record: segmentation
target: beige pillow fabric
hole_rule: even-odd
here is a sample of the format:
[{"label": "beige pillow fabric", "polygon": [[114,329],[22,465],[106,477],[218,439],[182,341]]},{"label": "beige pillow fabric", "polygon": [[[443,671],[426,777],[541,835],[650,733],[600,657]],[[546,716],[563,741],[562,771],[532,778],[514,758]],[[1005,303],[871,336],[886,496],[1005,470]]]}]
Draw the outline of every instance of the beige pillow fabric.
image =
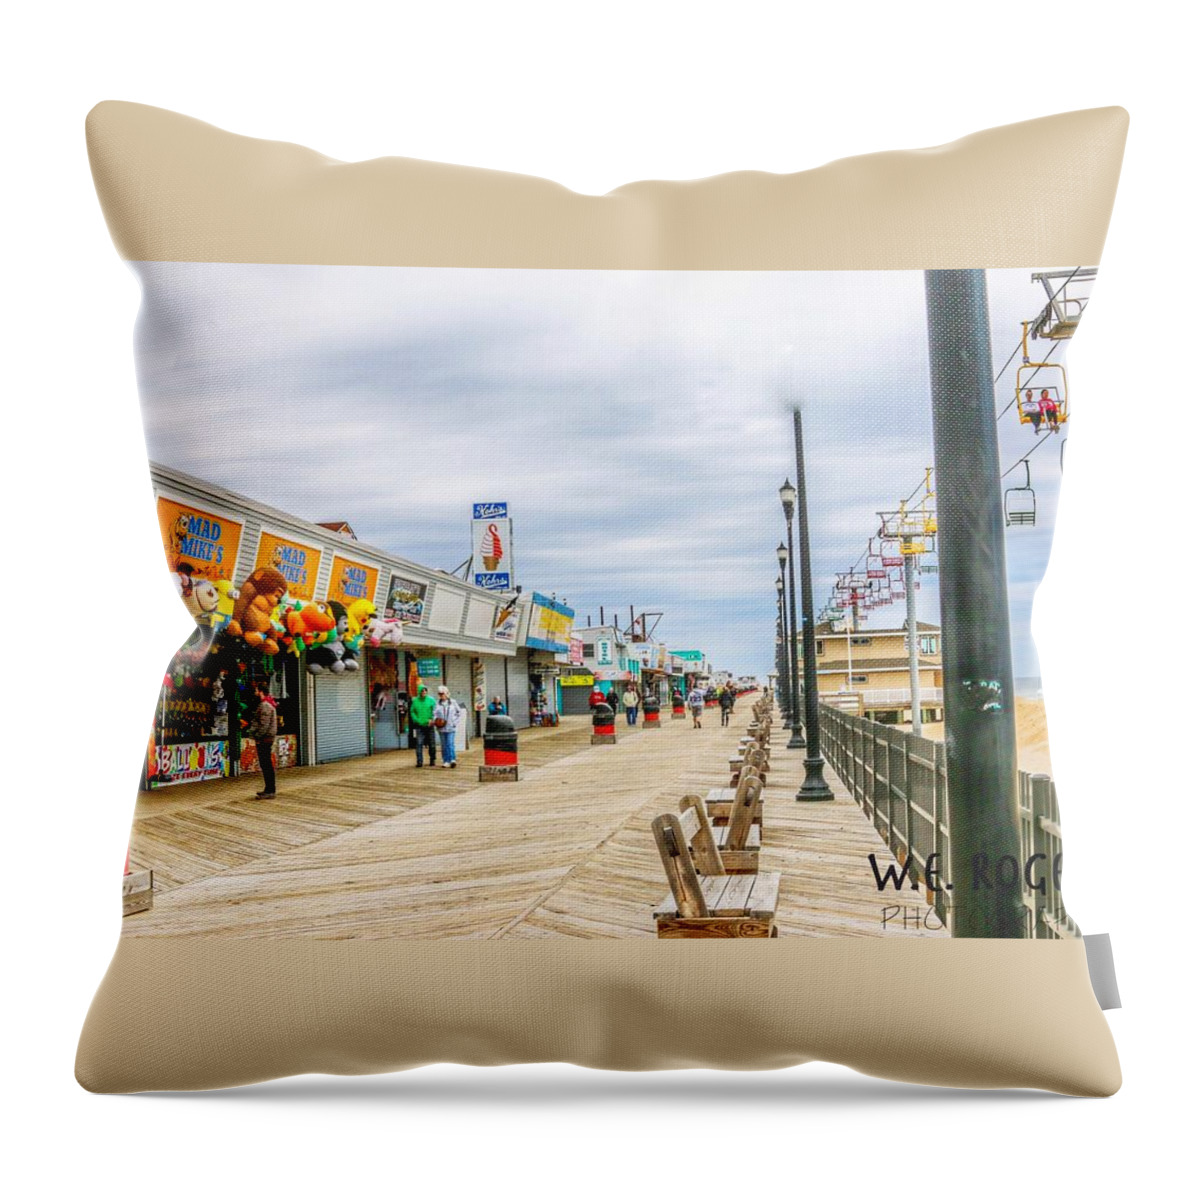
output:
[{"label": "beige pillow fabric", "polygon": [[568,1061],[606,1069],[770,1069],[822,1058],[890,1078],[967,1087],[1028,1087],[1105,1096],[1121,1082],[1115,1053],[1061,889],[1062,821],[1050,767],[1028,611],[1045,563],[1073,405],[1064,354],[1090,299],[1119,170],[1127,119],[1120,108],[1071,113],[977,134],[947,147],[868,156],[785,177],[745,172],[691,183],[631,183],[604,197],[580,196],[545,180],[397,158],[344,165],[300,147],[240,137],[160,109],[109,101],[87,118],[92,171],[115,244],[145,288],[136,349],[153,493],[168,569],[197,629],[165,669],[144,761],[123,886],[123,936],[85,1024],[76,1067],[82,1086],[104,1092],[222,1087],[304,1072],[367,1073],[427,1064]]}]

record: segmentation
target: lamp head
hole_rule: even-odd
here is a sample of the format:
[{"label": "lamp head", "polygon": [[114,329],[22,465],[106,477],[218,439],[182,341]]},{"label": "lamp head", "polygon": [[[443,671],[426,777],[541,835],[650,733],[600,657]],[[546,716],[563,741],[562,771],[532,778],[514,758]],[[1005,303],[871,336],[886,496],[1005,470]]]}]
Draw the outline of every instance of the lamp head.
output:
[{"label": "lamp head", "polygon": [[790,482],[790,480],[786,480],[779,490],[780,499],[783,507],[786,520],[790,522],[793,517],[795,504],[797,497],[797,490]]},{"label": "lamp head", "polygon": [[777,549],[777,557],[781,568],[785,568],[788,560],[788,553],[787,546],[781,542]]}]

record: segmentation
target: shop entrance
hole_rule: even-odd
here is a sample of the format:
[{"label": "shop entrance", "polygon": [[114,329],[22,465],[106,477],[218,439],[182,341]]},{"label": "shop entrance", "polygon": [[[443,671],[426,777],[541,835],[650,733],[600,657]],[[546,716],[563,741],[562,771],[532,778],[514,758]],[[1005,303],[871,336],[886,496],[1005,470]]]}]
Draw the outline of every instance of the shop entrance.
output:
[{"label": "shop entrance", "polygon": [[371,742],[373,753],[406,748],[408,743],[406,728],[407,703],[401,700],[401,693],[404,689],[402,654],[396,649],[376,649],[368,650],[367,660],[370,701]]}]

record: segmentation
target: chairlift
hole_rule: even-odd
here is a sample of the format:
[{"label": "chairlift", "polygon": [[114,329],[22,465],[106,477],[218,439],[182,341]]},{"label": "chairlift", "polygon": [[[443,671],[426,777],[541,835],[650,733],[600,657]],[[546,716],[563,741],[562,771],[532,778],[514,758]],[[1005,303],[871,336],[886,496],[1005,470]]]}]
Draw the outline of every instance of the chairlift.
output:
[{"label": "chairlift", "polygon": [[866,558],[866,574],[869,580],[885,579],[887,574],[882,555],[875,550],[875,538],[869,540],[868,552]]},{"label": "chairlift", "polygon": [[1023,485],[1011,487],[1005,490],[1003,498],[1005,522],[1006,526],[1034,526],[1036,522],[1036,494],[1031,485],[1029,465],[1028,460],[1022,460],[1021,464],[1025,469],[1025,481]]},{"label": "chairlift", "polygon": [[1069,410],[1067,378],[1065,367],[1059,363],[1030,361],[1028,345],[1030,322],[1022,322],[1022,364],[1016,369],[1015,404],[1020,423],[1034,426],[1035,432],[1040,433],[1056,430],[1069,419]]}]

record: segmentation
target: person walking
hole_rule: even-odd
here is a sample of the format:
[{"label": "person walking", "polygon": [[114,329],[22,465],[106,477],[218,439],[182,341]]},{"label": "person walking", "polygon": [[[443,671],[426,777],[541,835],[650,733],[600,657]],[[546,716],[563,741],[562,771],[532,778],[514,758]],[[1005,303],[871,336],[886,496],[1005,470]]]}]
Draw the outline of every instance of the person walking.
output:
[{"label": "person walking", "polygon": [[247,730],[248,736],[254,740],[258,760],[263,776],[263,788],[255,794],[257,799],[273,798],[276,793],[276,783],[275,768],[272,756],[278,729],[278,716],[275,704],[263,682],[255,682],[254,689],[257,704]]},{"label": "person walking", "polygon": [[730,725],[730,717],[735,704],[736,699],[733,688],[726,686],[721,692],[719,696],[719,702],[721,713],[721,725],[724,727]]},{"label": "person walking", "polygon": [[688,703],[693,719],[693,728],[702,728],[701,718],[705,707],[705,692],[698,687],[693,687],[688,696]]},{"label": "person walking", "polygon": [[637,691],[631,683],[626,688],[622,697],[625,707],[628,726],[636,726],[639,706],[639,696]]},{"label": "person walking", "polygon": [[430,767],[436,767],[436,751],[437,741],[433,724],[435,702],[428,692],[427,686],[421,684],[409,707],[409,717],[416,747],[416,765],[418,769],[424,766],[424,751],[428,751]]},{"label": "person walking", "polygon": [[447,686],[441,685],[438,689],[438,699],[433,712],[433,727],[436,729],[441,748],[443,769],[457,768],[456,737],[459,724],[462,718],[462,708],[451,696]]},{"label": "person walking", "polygon": [[589,708],[593,710],[601,703],[607,703],[606,696],[599,686],[594,684],[588,700]]}]

